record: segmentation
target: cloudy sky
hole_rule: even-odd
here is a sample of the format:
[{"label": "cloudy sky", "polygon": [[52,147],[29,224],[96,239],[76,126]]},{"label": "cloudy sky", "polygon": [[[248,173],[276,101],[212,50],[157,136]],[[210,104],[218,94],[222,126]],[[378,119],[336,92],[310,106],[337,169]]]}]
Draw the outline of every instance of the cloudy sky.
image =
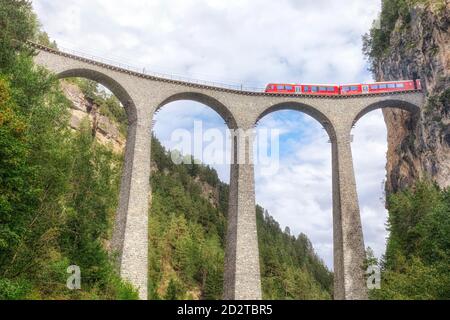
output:
[{"label": "cloudy sky", "polygon": [[[371,81],[361,49],[361,36],[370,28],[380,9],[380,0],[277,0],[228,0],[154,0],[150,1],[126,0],[34,0],[34,7],[45,29],[60,47],[79,51],[152,71],[186,76],[191,78],[260,87],[269,82],[348,83]],[[278,129],[280,136],[280,155],[279,170],[265,175],[262,165],[256,167],[257,202],[268,210],[280,223],[281,227],[289,226],[292,234],[307,233],[320,257],[332,268],[331,148],[326,133],[316,121],[302,113],[291,111],[280,111],[264,117],[259,124],[258,129]],[[382,200],[386,158],[386,128],[380,111],[375,111],[361,119],[354,130],[353,154],[366,246],[371,246],[378,256],[384,252],[386,212]],[[193,130],[195,121],[202,121],[204,129],[216,128],[222,131],[226,128],[222,119],[208,107],[193,102],[181,101],[166,106],[158,113],[154,132],[167,147],[174,147],[171,137],[174,130],[181,129]],[[223,181],[229,181],[229,168],[225,165],[214,165]]]}]

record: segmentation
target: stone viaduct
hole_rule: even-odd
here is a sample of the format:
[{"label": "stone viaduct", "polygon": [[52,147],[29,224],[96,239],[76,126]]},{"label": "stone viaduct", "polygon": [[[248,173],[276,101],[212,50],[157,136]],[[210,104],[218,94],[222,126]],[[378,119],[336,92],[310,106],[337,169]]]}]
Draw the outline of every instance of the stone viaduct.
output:
[{"label": "stone viaduct", "polygon": [[[129,121],[124,167],[121,184],[119,206],[116,217],[112,246],[117,255],[117,261],[121,277],[131,282],[139,291],[140,299],[147,299],[148,215],[150,192],[150,170],[151,136],[153,117],[157,110],[168,103],[180,100],[197,101],[210,107],[222,117],[230,129],[252,129],[262,117],[277,110],[288,109],[304,112],[320,122],[329,135],[332,147],[333,228],[334,268],[334,299],[367,299],[367,293],[363,267],[365,251],[351,151],[351,129],[360,118],[372,110],[389,107],[403,109],[415,113],[419,112],[424,102],[423,93],[415,91],[383,95],[365,95],[353,97],[333,97],[275,94],[237,90],[168,79],[144,74],[31,43],[36,52],[35,62],[51,71],[60,78],[81,77],[96,81],[111,90],[126,109]],[[254,168],[251,162],[231,164],[230,187],[224,282],[224,299],[247,300],[262,298],[255,207]],[[233,139],[232,153],[244,152],[246,158],[251,158],[253,139],[247,137],[243,139]]]}]

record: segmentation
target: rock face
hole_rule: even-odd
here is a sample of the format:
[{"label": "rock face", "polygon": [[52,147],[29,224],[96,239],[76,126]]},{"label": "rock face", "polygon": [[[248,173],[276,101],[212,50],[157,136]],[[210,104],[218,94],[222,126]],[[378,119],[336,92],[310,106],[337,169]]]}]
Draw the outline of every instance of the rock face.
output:
[{"label": "rock face", "polygon": [[90,120],[93,130],[93,134],[97,140],[99,142],[104,145],[109,145],[115,153],[122,153],[124,149],[126,140],[124,136],[120,131],[118,125],[113,121],[99,112],[99,107],[89,99],[88,100],[77,85],[65,81],[61,81],[61,87],[66,97],[72,102],[70,126],[73,130],[79,130],[81,123],[86,117]]},{"label": "rock face", "polygon": [[377,80],[381,81],[420,78],[428,97],[426,106],[420,116],[413,118],[408,112],[394,109],[387,109],[383,112],[388,131],[387,175],[386,190],[388,194],[403,189],[418,179],[431,178],[442,187],[450,187],[450,92],[449,88],[450,80],[450,37],[449,26],[450,4],[446,4],[445,8],[438,8],[431,5],[417,5],[412,8],[410,14],[411,18],[409,22],[404,22],[400,17],[391,35],[389,52],[374,65],[374,72]]}]

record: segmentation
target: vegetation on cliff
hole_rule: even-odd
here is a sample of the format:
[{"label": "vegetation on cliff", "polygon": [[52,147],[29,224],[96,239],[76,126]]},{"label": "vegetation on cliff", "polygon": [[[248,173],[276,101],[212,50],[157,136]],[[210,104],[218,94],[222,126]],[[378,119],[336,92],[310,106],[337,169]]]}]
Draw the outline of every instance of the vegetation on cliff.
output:
[{"label": "vegetation on cliff", "polygon": [[64,80],[76,85],[80,89],[84,96],[84,98],[88,100],[92,106],[96,106],[100,114],[111,120],[117,127],[122,136],[126,137],[127,131],[127,115],[119,101],[115,96],[106,90],[100,89],[98,83],[94,81],[82,78],[69,78],[69,79]]},{"label": "vegetation on cliff", "polygon": [[448,98],[449,94],[450,72],[448,62],[450,53],[448,49],[450,38],[449,28],[450,24],[450,4],[444,0],[424,1],[384,0],[379,22],[375,24],[370,33],[365,36],[364,51],[368,58],[374,78],[379,81],[395,81],[401,79],[421,78],[424,93],[428,96],[419,116],[412,116],[408,112],[394,108],[383,110],[389,138],[386,193],[396,192],[413,185],[417,179],[426,178],[433,179],[442,187],[449,186],[450,161],[448,155],[450,147],[450,106]]},{"label": "vegetation on cliff", "polygon": [[421,4],[431,6],[436,10],[444,10],[446,6],[446,0],[382,0],[382,9],[378,20],[374,24],[373,28],[363,37],[363,52],[369,59],[374,69],[380,59],[388,54],[391,46],[391,35],[394,31],[396,27],[403,28],[408,28],[409,24],[411,21],[411,9],[415,6]]},{"label": "vegetation on cliff", "polygon": [[371,298],[376,299],[450,299],[450,270],[448,264],[450,260],[450,190],[442,190],[436,185],[430,182],[423,181],[418,183],[412,188],[390,196],[388,203],[389,212],[388,223],[388,229],[390,233],[387,245],[386,253],[379,265],[382,271],[381,290],[371,290]]},{"label": "vegetation on cliff", "polygon": [[[390,142],[390,148],[395,149],[388,152],[388,175],[390,182],[386,184],[389,234],[385,256],[378,262],[382,272],[381,290],[371,290],[370,296],[374,299],[450,299],[450,271],[448,264],[450,257],[450,193],[448,189],[441,189],[431,181],[432,177],[443,185],[448,185],[448,176],[445,169],[448,164],[448,147],[450,147],[450,132],[448,123],[449,107],[448,68],[445,63],[448,20],[448,1],[434,0],[383,0],[379,23],[374,26],[364,38],[364,52],[369,59],[375,78],[381,80],[396,80],[417,77],[421,78],[428,92],[427,101],[419,118],[412,119],[401,110],[385,110],[384,114],[391,136],[396,138],[398,143]],[[404,131],[404,135],[396,136],[399,131]],[[418,181],[421,177],[427,177],[422,181]]]}]

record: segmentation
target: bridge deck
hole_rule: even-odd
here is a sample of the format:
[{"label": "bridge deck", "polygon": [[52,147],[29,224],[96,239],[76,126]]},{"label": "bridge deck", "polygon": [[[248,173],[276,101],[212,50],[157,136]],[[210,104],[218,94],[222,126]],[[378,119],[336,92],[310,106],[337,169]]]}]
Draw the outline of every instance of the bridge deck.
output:
[{"label": "bridge deck", "polygon": [[334,96],[330,95],[313,95],[297,94],[275,93],[266,93],[264,88],[253,88],[235,85],[193,79],[185,80],[176,79],[176,77],[169,75],[159,75],[149,74],[137,71],[128,66],[126,67],[120,65],[120,63],[108,63],[96,60],[85,56],[80,53],[76,54],[70,53],[62,50],[58,50],[32,42],[28,42],[28,45],[34,48],[87,63],[105,68],[111,70],[120,72],[142,78],[160,82],[164,82],[173,84],[202,89],[206,89],[243,95],[275,97],[299,97],[315,99],[316,98],[343,99],[352,99],[364,97],[395,95],[410,93],[421,93],[421,90],[415,90],[369,94],[352,95],[348,96],[342,95],[338,95]]}]

